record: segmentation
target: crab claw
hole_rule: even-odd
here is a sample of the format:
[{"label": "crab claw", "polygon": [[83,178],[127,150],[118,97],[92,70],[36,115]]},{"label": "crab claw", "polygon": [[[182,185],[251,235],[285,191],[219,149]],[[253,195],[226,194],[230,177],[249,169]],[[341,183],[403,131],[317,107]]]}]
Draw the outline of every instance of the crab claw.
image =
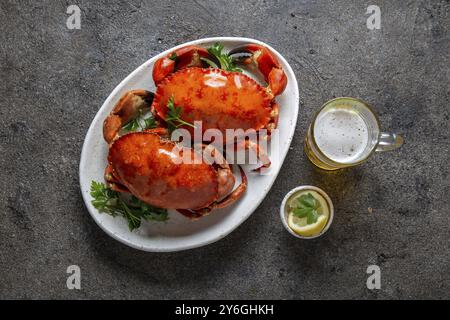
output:
[{"label": "crab claw", "polygon": [[154,94],[145,90],[133,90],[127,92],[122,96],[104,122],[103,127],[103,133],[105,141],[109,144],[117,137],[122,126],[137,117],[140,110],[151,106],[153,100]]},{"label": "crab claw", "polygon": [[243,169],[239,166],[241,177],[241,182],[239,186],[231,193],[227,196],[221,200],[213,203],[209,206],[204,208],[193,210],[181,209],[177,209],[178,212],[187,217],[194,220],[198,219],[209,214],[212,210],[217,209],[224,208],[232,204],[242,197],[242,196],[246,191],[248,182],[247,177]]},{"label": "crab claw", "polygon": [[157,60],[155,63],[153,70],[153,79],[156,84],[162,81],[165,77],[174,72],[181,69],[188,67],[201,67],[203,64],[200,58],[209,58],[210,55],[206,49],[198,46],[191,45],[184,47],[180,48],[172,52],[166,56]]},{"label": "crab claw", "polygon": [[263,46],[255,44],[250,44],[236,48],[230,51],[228,55],[245,54],[250,54],[240,59],[244,64],[252,64],[256,66],[264,76],[266,81],[268,84],[268,88],[273,96],[277,96],[283,92],[287,84],[287,78],[285,73],[282,68],[280,63],[273,53],[267,48]]},{"label": "crab claw", "polygon": [[109,163],[106,168],[105,170],[104,177],[107,184],[109,188],[115,191],[120,192],[126,193],[130,193],[130,192],[127,187],[122,184],[119,179],[116,175],[113,168],[111,164]]}]

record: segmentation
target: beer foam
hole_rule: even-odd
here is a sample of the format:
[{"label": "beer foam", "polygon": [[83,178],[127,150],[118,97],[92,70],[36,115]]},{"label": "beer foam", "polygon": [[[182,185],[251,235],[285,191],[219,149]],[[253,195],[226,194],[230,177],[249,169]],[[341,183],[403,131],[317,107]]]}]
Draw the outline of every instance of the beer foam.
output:
[{"label": "beer foam", "polygon": [[351,163],[359,161],[363,156],[365,150],[368,144],[369,138],[368,128],[363,118],[358,113],[351,109],[343,108],[332,109],[320,113],[316,120],[314,127],[314,137],[317,145],[324,155],[332,160],[339,163]]}]

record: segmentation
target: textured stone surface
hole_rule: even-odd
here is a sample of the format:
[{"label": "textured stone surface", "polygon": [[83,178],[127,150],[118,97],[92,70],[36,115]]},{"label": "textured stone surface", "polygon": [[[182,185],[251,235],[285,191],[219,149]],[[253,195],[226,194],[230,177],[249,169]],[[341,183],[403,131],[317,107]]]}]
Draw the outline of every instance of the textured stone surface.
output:
[{"label": "textured stone surface", "polygon": [[[1,64],[0,99],[0,298],[394,298],[450,298],[449,193],[450,1],[376,1],[382,12],[381,30],[367,30],[365,9],[372,2],[350,1],[154,1],[76,1],[82,11],[82,30],[68,30],[66,9],[72,1],[5,1],[0,2],[0,58]],[[140,252],[116,242],[97,227],[85,209],[78,186],[78,166],[82,143],[90,123],[105,98],[121,80],[150,56],[188,40],[221,35],[253,37],[268,42],[283,54],[293,67],[298,79],[301,95],[300,113],[295,138],[281,172],[270,193],[248,221],[223,240],[209,246],[181,253],[155,254]],[[336,173],[325,173],[315,170],[306,159],[302,149],[302,141],[313,112],[326,100],[336,96],[357,96],[374,105],[386,130],[393,129],[404,135],[406,142],[401,151],[378,155],[362,166]],[[334,201],[337,210],[334,224],[326,236],[314,241],[297,241],[283,229],[278,217],[278,207],[285,193],[299,184],[314,184],[327,190]],[[66,267],[71,264],[80,265],[82,272],[82,291],[66,290]],[[382,289],[374,292],[366,288],[366,267],[377,263],[382,269]]]}]

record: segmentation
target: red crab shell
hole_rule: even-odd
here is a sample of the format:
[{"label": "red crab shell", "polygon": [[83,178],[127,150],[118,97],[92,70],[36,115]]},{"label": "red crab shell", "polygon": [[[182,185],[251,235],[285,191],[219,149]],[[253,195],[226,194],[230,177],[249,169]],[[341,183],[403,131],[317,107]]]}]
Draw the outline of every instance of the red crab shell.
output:
[{"label": "red crab shell", "polygon": [[[123,136],[114,142],[110,148],[108,159],[121,183],[128,188],[131,193],[143,201],[157,207],[179,209],[193,209],[205,207],[218,199],[218,176],[213,166],[203,162],[196,164],[174,163],[173,158],[178,155],[172,151],[176,143],[166,140],[162,140],[158,135],[146,132],[135,132]],[[192,159],[201,157],[191,149],[185,149],[184,152],[191,152]]]},{"label": "red crab shell", "polygon": [[182,107],[182,119],[187,122],[202,121],[202,131],[212,128],[218,129],[223,132],[227,129],[242,129],[246,130],[251,128],[257,130],[265,127],[270,120],[272,98],[265,89],[254,80],[240,72],[229,72],[219,69],[191,67],[180,70],[168,76],[158,85],[152,106],[152,110],[161,118],[166,119],[168,100],[173,96],[175,105]]}]

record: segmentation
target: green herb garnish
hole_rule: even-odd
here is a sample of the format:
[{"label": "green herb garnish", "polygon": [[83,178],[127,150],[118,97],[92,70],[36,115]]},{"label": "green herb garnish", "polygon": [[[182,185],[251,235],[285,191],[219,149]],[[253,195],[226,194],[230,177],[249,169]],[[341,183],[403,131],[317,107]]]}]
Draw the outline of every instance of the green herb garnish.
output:
[{"label": "green herb garnish", "polygon": [[139,131],[143,131],[149,129],[156,128],[157,124],[155,119],[151,113],[149,118],[144,115],[142,110],[139,110],[139,112],[138,116],[130,121],[125,125],[121,128],[127,133],[130,132]]},{"label": "green herb garnish", "polygon": [[177,54],[174,52],[169,56],[170,61],[171,60],[176,61],[178,58]]},{"label": "green herb garnish", "polygon": [[[216,57],[220,64],[220,68],[227,71],[231,71],[242,72],[242,69],[241,69],[237,67],[233,58],[227,54],[222,52],[224,48],[223,44],[219,43],[215,43],[214,45],[207,49],[210,54]],[[210,65],[210,66],[214,67],[218,67],[217,65],[210,60],[205,58],[201,59]]]},{"label": "green herb garnish", "polygon": [[169,133],[170,135],[173,131],[182,126],[185,125],[195,128],[196,127],[192,124],[181,119],[182,109],[183,108],[179,106],[175,106],[173,96],[168,100],[167,105],[168,110],[165,120],[168,126]]},{"label": "green herb garnish", "polygon": [[122,216],[127,220],[130,231],[132,231],[140,227],[142,219],[149,221],[151,220],[156,221],[164,221],[168,220],[167,210],[154,207],[145,203],[133,196],[131,198],[128,202],[121,198],[119,193],[105,186],[106,185],[92,180],[90,193],[93,198],[91,202],[94,207],[100,212],[109,214],[114,217],[117,216]]},{"label": "green herb garnish", "polygon": [[302,195],[297,199],[297,206],[293,210],[293,214],[298,217],[301,218],[307,217],[307,224],[312,224],[318,221],[319,214],[317,210],[321,207],[319,201],[310,193]]}]

